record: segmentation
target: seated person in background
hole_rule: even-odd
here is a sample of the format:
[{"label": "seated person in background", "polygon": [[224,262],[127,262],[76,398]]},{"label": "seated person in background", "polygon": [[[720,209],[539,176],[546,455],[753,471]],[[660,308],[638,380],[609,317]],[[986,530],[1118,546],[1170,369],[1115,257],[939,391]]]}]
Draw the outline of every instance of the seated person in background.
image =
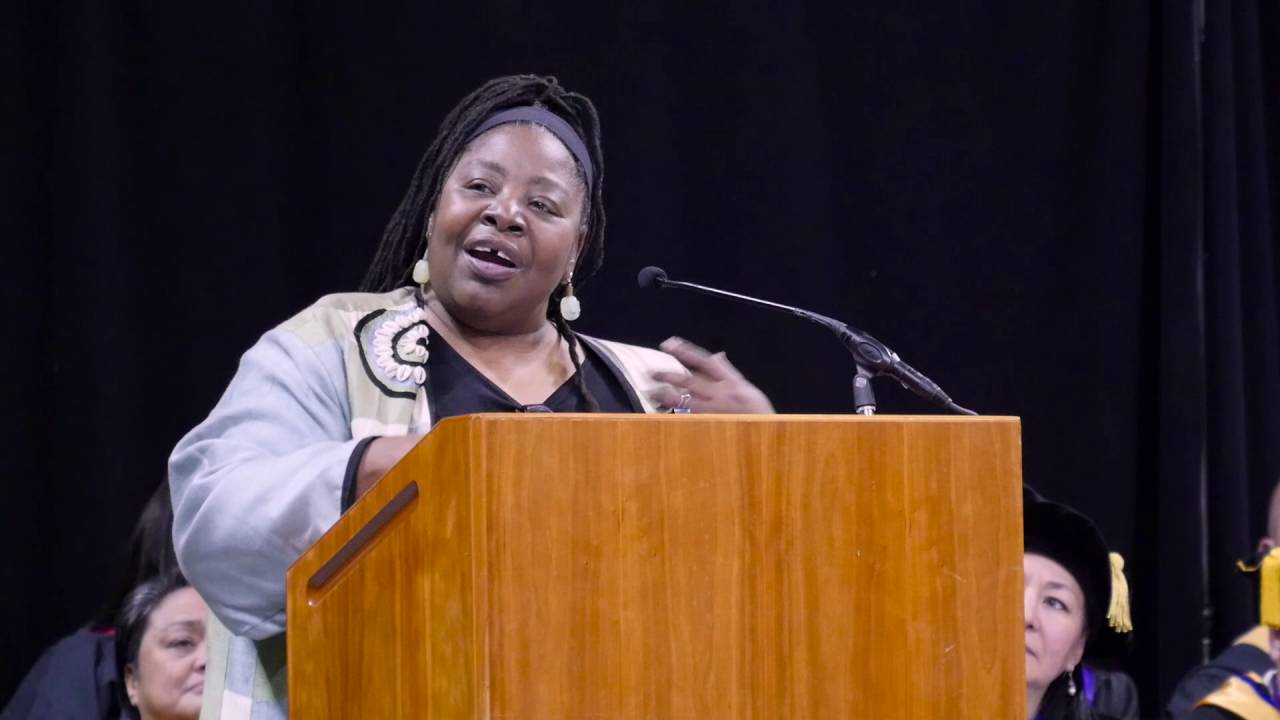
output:
[{"label": "seated person in background", "polygon": [[[1276,662],[1272,659],[1268,628],[1259,624],[1235,640],[1233,644],[1209,662],[1193,669],[1184,677],[1175,689],[1166,708],[1166,717],[1170,720],[1186,720],[1191,714],[1197,703],[1232,677],[1240,677],[1252,673],[1262,676],[1276,668]],[[1267,526],[1267,535],[1260,539],[1257,549],[1260,554],[1266,554],[1280,543],[1280,482],[1274,488],[1270,499]]]},{"label": "seated person in background", "polygon": [[114,621],[126,596],[146,579],[178,570],[171,536],[173,516],[167,480],[158,486],[142,510],[130,539],[125,569],[99,612],[88,624],[46,650],[29,672],[0,716],[5,720],[41,719],[114,720],[121,716],[122,693],[116,663]]},{"label": "seated person in background", "polygon": [[1271,549],[1260,564],[1261,606],[1261,629],[1266,634],[1267,662],[1261,671],[1234,671],[1218,686],[1201,699],[1186,717],[1195,720],[1219,720],[1239,718],[1245,720],[1280,720],[1280,692],[1277,685],[1277,666],[1280,662],[1280,549]]},{"label": "seated person in background", "polygon": [[197,720],[201,709],[206,661],[206,621],[209,614],[208,607],[193,588],[189,587],[179,573],[172,572],[146,581],[135,589],[123,603],[118,620],[117,661],[127,700],[123,717],[145,720]]},{"label": "seated person in background", "polygon": [[[1089,703],[1090,686],[1082,662],[1086,659],[1104,659],[1119,655],[1124,650],[1126,634],[1131,631],[1127,582],[1123,574],[1123,563],[1118,554],[1110,553],[1099,531],[1087,517],[1065,506],[1044,500],[1030,491],[1024,495],[1024,603],[1028,718],[1043,720],[1109,719],[1118,717]],[[1116,697],[1132,691],[1132,684],[1116,685],[1109,673],[1106,704],[1136,711],[1136,693],[1131,697]],[[1093,685],[1094,701],[1102,699],[1097,693],[1101,686]]]}]

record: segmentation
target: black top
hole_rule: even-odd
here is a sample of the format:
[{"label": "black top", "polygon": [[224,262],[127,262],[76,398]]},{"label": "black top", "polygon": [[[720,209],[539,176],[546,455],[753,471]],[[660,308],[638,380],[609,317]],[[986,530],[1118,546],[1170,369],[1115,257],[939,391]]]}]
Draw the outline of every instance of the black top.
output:
[{"label": "black top", "polygon": [[[540,404],[525,406],[516,401],[469,363],[450,346],[439,333],[433,333],[430,343],[430,352],[427,360],[428,380],[428,396],[431,402],[433,423],[449,417],[478,413],[527,412],[588,412],[589,406],[578,385],[576,372]],[[587,343],[580,343],[585,355],[581,370],[586,386],[598,404],[600,412],[617,413],[641,412],[642,408],[634,406],[620,380],[608,364]]]},{"label": "black top", "polygon": [[[476,413],[529,412],[588,412],[590,408],[577,382],[578,374],[574,374],[540,404],[526,406],[517,402],[462,357],[437,333],[432,333],[427,363],[428,379],[427,396],[430,403],[433,424],[445,418]],[[643,407],[622,379],[621,371],[586,342],[580,342],[584,356],[580,372],[589,391],[598,404],[599,412],[618,413],[644,412]],[[360,462],[368,446],[378,437],[370,436],[357,443],[348,460],[340,505],[344,514],[356,501],[356,477]]]}]

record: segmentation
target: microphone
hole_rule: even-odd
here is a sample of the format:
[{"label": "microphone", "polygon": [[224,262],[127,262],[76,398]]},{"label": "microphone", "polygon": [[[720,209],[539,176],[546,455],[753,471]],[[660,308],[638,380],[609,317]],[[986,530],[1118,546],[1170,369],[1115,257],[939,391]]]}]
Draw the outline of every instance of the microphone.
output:
[{"label": "microphone", "polygon": [[640,271],[637,276],[637,280],[639,287],[646,288],[655,282],[663,283],[667,281],[668,277],[665,271],[660,268],[653,266],[647,266]]},{"label": "microphone", "polygon": [[[895,379],[905,388],[925,399],[955,413],[975,416],[974,412],[958,405],[933,381],[900,359],[896,353],[868,334],[832,318],[799,308],[693,283],[670,280],[663,269],[649,265],[638,272],[637,281],[640,287],[676,288],[689,290],[793,315],[825,327],[833,332],[852,354],[860,373],[876,376],[883,375]],[[855,395],[859,383],[855,377]]]}]

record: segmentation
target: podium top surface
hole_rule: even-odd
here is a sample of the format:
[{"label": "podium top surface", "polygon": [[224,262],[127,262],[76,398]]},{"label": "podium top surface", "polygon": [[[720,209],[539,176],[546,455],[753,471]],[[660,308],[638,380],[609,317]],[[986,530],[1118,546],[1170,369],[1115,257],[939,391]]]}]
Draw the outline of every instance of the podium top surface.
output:
[{"label": "podium top surface", "polygon": [[440,421],[438,427],[474,419],[505,422],[545,422],[551,420],[597,421],[602,420],[630,422],[690,421],[694,420],[724,422],[767,423],[886,423],[954,424],[1020,423],[1020,416],[903,415],[884,414],[868,416],[851,414],[735,414],[699,413],[672,414],[614,413],[482,413],[469,415],[454,416]]}]

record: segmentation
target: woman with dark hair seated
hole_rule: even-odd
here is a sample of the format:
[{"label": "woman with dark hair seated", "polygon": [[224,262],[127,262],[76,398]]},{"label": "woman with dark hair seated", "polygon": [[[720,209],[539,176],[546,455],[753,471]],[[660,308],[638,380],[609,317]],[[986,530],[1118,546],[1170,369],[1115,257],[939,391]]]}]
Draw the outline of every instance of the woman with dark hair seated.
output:
[{"label": "woman with dark hair seated", "polygon": [[[1124,650],[1127,635],[1131,630],[1128,591],[1119,554],[1110,553],[1099,531],[1087,517],[1068,507],[1047,501],[1030,491],[1024,495],[1024,611],[1026,646],[1027,718],[1039,720],[1098,720],[1116,717],[1096,707],[1096,675],[1087,673],[1083,661],[1113,658]],[[1136,711],[1136,695],[1126,703]]]},{"label": "woman with dark hair seated", "polygon": [[133,530],[126,557],[126,566],[95,616],[88,624],[46,650],[29,672],[0,716],[5,720],[72,718],[79,720],[114,720],[120,717],[122,695],[116,659],[114,622],[127,595],[148,578],[178,571],[172,540],[173,515],[168,481],[158,486],[144,507]]},{"label": "woman with dark hair seated", "polygon": [[144,582],[127,597],[121,608],[118,621],[117,661],[127,700],[123,716],[140,720],[195,720],[200,715],[206,663],[206,623],[209,608],[179,573],[170,573]]}]

